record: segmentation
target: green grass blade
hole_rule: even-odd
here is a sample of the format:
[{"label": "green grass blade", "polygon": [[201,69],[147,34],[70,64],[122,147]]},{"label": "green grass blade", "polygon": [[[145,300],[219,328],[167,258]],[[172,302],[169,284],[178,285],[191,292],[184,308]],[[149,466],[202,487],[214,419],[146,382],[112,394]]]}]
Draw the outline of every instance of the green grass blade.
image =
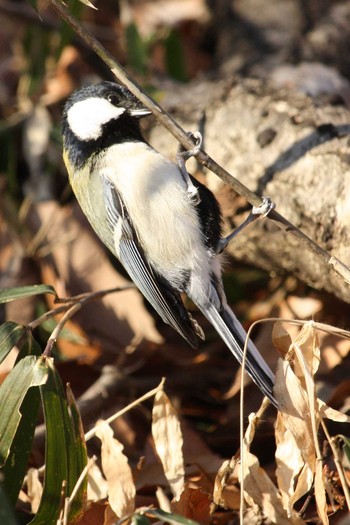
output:
[{"label": "green grass blade", "polygon": [[20,408],[29,388],[33,386],[38,386],[44,384],[47,378],[47,372],[46,359],[42,357],[31,356],[27,356],[18,363],[8,375],[0,388],[0,466],[3,466],[8,456],[22,416]]},{"label": "green grass blade", "polygon": [[[55,525],[60,515],[66,496],[70,494],[86,464],[86,455],[81,442],[81,429],[75,420],[76,416],[74,404],[70,399],[68,404],[60,377],[51,360],[48,360],[49,373],[47,382],[40,388],[46,427],[45,475],[42,499],[37,513],[30,525]],[[83,483],[83,488],[77,500],[83,506],[84,498],[83,493],[85,485]],[[79,513],[78,504],[74,504],[73,509],[76,517]],[[76,519],[70,519],[69,524],[73,523]],[[69,411],[73,411],[71,416]]]},{"label": "green grass blade", "polygon": [[57,293],[53,287],[49,285],[39,284],[41,285],[33,285],[13,288],[9,288],[0,290],[0,303],[4,303],[19,299],[37,295],[42,294],[54,294],[57,298]]},{"label": "green grass blade", "polygon": [[23,326],[9,320],[0,326],[0,363],[3,361],[12,349],[20,340],[26,333],[26,328]]},{"label": "green grass blade", "polygon": [[3,525],[18,525],[18,523],[15,518],[14,513],[9,503],[7,496],[2,487],[0,483],[0,523]]},{"label": "green grass blade", "polygon": [[3,476],[3,483],[4,489],[10,502],[14,509],[27,469],[28,461],[31,450],[37,419],[40,402],[40,393],[38,387],[33,387],[28,390],[20,407],[21,417],[19,425],[11,446],[7,460],[1,472]]},{"label": "green grass blade", "polygon": [[[69,385],[67,385],[67,396],[71,425],[67,425],[68,435],[70,443],[68,448],[69,472],[69,481],[67,489],[69,496],[72,492],[80,475],[88,462],[86,445],[82,423],[79,410],[72,392]],[[79,488],[71,505],[69,515],[69,523],[73,523],[80,518],[84,510],[87,500],[87,475],[85,477]]]}]

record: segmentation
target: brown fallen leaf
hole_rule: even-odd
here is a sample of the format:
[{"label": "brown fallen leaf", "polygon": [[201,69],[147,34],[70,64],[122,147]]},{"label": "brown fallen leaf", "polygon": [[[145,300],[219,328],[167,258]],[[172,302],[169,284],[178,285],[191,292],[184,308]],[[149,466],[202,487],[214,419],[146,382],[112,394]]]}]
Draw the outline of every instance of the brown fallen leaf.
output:
[{"label": "brown fallen leaf", "polygon": [[235,457],[230,460],[225,460],[217,473],[214,486],[213,496],[213,500],[216,505],[228,509],[239,510],[240,506],[240,491],[238,487],[238,480],[239,476],[238,471],[238,458]]},{"label": "brown fallen leaf", "polygon": [[184,478],[185,474],[182,448],[183,446],[183,438],[178,417],[168,397],[163,390],[159,390],[155,396],[152,414],[152,434],[154,441],[156,450],[163,466],[164,472],[172,492],[175,500],[179,500],[180,496],[184,489]]},{"label": "brown fallen leaf", "polygon": [[277,368],[275,394],[282,410],[278,413],[275,434],[277,447],[276,452],[277,469],[276,474],[278,485],[281,492],[283,504],[288,513],[292,512],[294,503],[307,493],[314,483],[314,490],[317,512],[323,524],[328,525],[327,504],[326,493],[331,494],[331,488],[328,480],[324,474],[322,459],[318,436],[318,430],[322,418],[326,417],[341,422],[349,421],[349,417],[329,407],[316,397],[314,375],[318,369],[320,361],[320,351],[315,323],[309,322],[302,327],[300,332],[291,344],[288,353],[288,357],[293,360],[293,365],[288,361],[279,361]]},{"label": "brown fallen leaf", "polygon": [[242,454],[242,472],[239,468],[239,474],[240,478],[242,473],[243,478],[239,480],[244,491],[244,498],[251,507],[277,525],[285,525],[289,524],[302,525],[305,523],[298,514],[293,509],[288,513],[284,507],[281,493],[260,465],[258,458],[250,452],[250,445],[254,436],[257,423],[257,418],[255,414],[250,414],[249,418],[249,422],[243,442],[241,454]]},{"label": "brown fallen leaf", "polygon": [[105,478],[104,478],[100,469],[96,463],[93,463],[89,469],[88,472],[87,501],[92,502],[97,502],[106,499],[108,495],[108,484]]},{"label": "brown fallen leaf", "polygon": [[133,512],[135,505],[135,497],[136,491],[130,466],[126,457],[123,453],[123,445],[113,437],[113,432],[110,426],[104,421],[99,421],[96,427],[96,436],[101,440],[102,446],[101,451],[102,469],[108,485],[108,492],[109,504],[116,515],[121,518]]},{"label": "brown fallen leaf", "polygon": [[190,519],[194,520],[202,525],[209,525],[211,522],[210,508],[211,504],[211,499],[210,495],[199,488],[191,488],[187,482],[185,487],[178,501],[173,501],[171,504],[171,510],[175,513]]}]

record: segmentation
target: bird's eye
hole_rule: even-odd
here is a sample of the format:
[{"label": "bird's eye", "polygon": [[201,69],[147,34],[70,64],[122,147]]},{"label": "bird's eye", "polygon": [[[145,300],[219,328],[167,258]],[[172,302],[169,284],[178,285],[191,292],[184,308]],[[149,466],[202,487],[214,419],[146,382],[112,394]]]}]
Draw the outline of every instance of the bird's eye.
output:
[{"label": "bird's eye", "polygon": [[118,104],[120,100],[118,96],[114,93],[112,93],[108,95],[107,99],[112,105],[116,105]]}]

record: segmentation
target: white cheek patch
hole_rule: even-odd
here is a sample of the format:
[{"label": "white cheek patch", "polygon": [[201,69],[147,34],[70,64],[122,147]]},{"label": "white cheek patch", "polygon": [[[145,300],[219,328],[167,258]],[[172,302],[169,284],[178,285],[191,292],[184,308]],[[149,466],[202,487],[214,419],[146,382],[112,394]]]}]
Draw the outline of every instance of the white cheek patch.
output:
[{"label": "white cheek patch", "polygon": [[102,126],[111,120],[119,117],[125,112],[125,108],[115,107],[105,99],[101,98],[90,98],[85,100],[77,102],[68,110],[67,115],[68,123],[72,131],[80,140],[87,141],[97,139],[100,137],[102,130]]}]

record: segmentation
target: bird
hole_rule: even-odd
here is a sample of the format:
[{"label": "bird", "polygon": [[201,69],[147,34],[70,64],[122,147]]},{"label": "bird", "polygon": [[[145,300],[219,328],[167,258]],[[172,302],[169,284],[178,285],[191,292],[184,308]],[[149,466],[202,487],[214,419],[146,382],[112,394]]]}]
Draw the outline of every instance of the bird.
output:
[{"label": "bird", "polygon": [[[152,114],[126,87],[109,81],[103,81],[77,89],[71,94],[64,105],[62,121],[63,155],[71,186],[79,204],[95,232],[123,266],[132,280],[165,323],[171,325],[194,349],[204,337],[202,329],[185,307],[182,295],[187,295],[213,326],[241,365],[246,332],[228,304],[223,287],[221,252],[226,243],[222,233],[222,218],[219,205],[211,190],[190,175],[184,176],[178,164],[165,157],[146,141],[140,128],[140,119]],[[248,341],[245,364],[247,373],[273,405],[278,406],[273,391],[275,380],[274,374],[251,340]]]}]

